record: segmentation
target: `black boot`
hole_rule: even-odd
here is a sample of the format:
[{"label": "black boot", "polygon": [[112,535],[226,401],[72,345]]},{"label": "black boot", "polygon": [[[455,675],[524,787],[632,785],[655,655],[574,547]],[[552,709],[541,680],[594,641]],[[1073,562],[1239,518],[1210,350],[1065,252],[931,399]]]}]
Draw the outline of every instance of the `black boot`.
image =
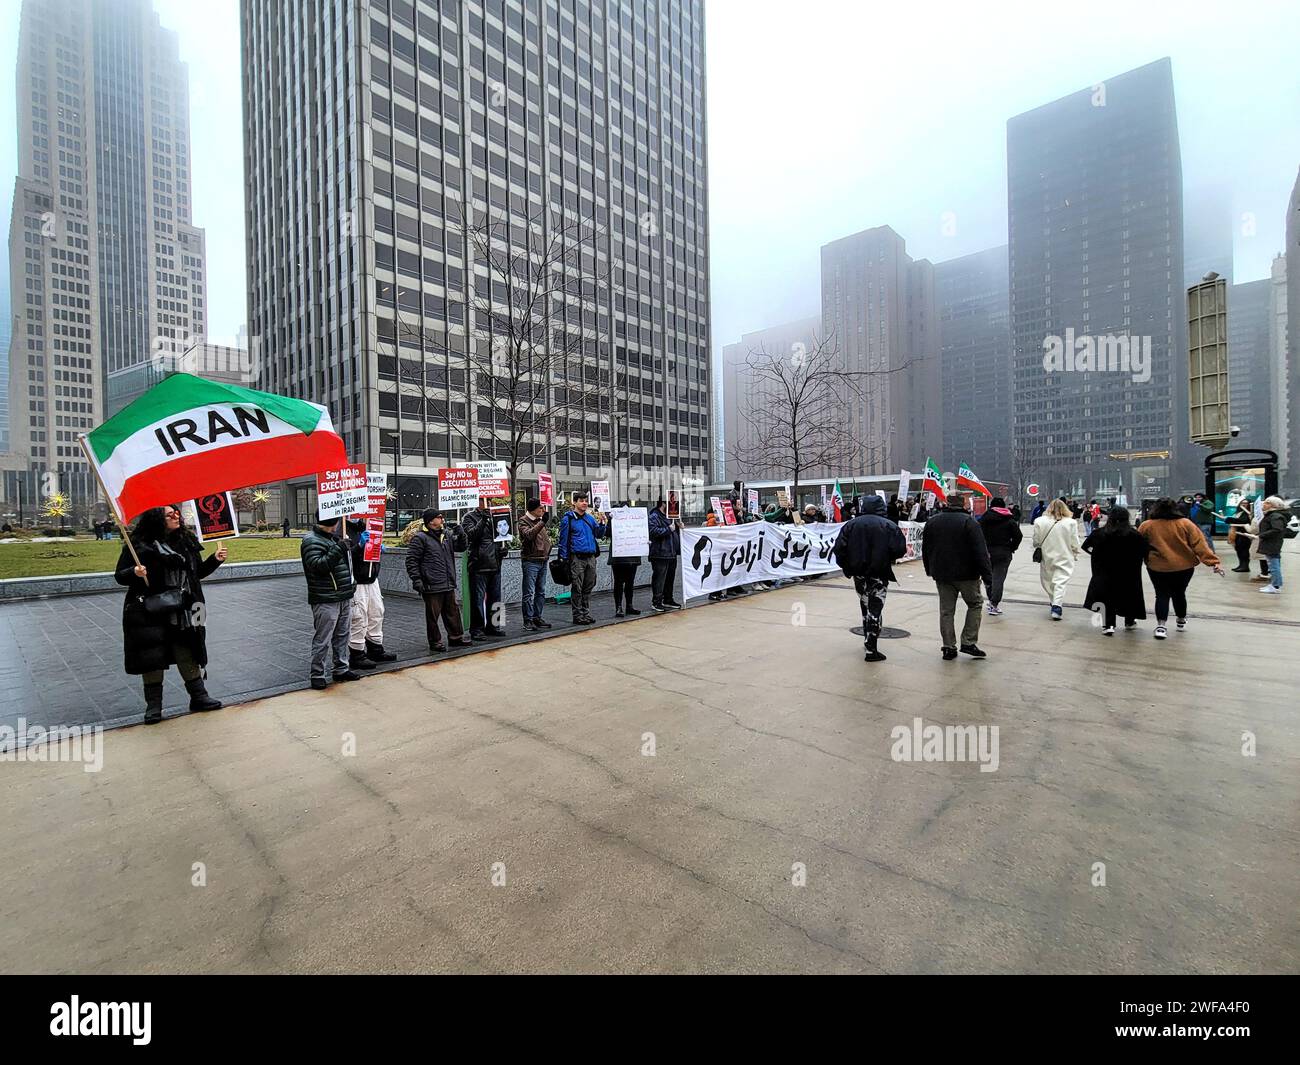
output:
[{"label": "black boot", "polygon": [[144,723],[153,724],[161,722],[163,707],[163,683],[152,684],[145,682],[144,691],[146,703]]},{"label": "black boot", "polygon": [[364,650],[354,649],[350,649],[349,666],[351,670],[367,670],[375,668],[375,663],[369,658]]},{"label": "black boot", "polygon": [[190,712],[210,711],[220,709],[223,705],[220,701],[213,699],[208,696],[203,678],[198,678],[185,682],[185,686],[190,695]]},{"label": "black boot", "polygon": [[375,662],[385,662],[397,660],[397,655],[391,652],[387,652],[381,644],[375,643],[367,640],[365,646],[366,657]]}]

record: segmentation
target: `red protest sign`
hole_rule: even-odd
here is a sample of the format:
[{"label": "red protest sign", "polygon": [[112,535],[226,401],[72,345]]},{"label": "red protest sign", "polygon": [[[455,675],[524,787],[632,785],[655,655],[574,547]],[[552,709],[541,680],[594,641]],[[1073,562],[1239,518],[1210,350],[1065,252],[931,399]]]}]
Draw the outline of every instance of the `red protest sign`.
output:
[{"label": "red protest sign", "polygon": [[472,509],[478,506],[479,490],[478,471],[471,467],[439,468],[438,508],[442,510]]},{"label": "red protest sign", "polygon": [[542,505],[548,507],[554,505],[554,476],[548,473],[538,472],[538,478],[539,500]]},{"label": "red protest sign", "polygon": [[341,518],[353,513],[365,513],[370,505],[365,464],[357,464],[318,472],[317,477],[318,500],[317,509],[322,518]]},{"label": "red protest sign", "polygon": [[377,518],[372,517],[367,519],[367,529],[369,536],[362,556],[366,562],[379,562],[381,557],[382,539],[384,528],[383,517]]}]

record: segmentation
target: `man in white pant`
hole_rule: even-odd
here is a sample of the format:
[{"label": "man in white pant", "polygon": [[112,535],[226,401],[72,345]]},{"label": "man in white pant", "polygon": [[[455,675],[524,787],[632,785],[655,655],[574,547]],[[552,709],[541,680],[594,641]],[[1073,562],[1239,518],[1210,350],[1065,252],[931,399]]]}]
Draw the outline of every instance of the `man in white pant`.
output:
[{"label": "man in white pant", "polygon": [[383,625],[384,607],[382,593],[378,580],[380,562],[367,562],[364,557],[369,537],[365,521],[349,518],[347,524],[349,536],[353,543],[352,560],[356,591],[352,601],[349,647],[351,669],[373,669],[376,663],[396,660],[396,654],[386,651],[383,645]]}]

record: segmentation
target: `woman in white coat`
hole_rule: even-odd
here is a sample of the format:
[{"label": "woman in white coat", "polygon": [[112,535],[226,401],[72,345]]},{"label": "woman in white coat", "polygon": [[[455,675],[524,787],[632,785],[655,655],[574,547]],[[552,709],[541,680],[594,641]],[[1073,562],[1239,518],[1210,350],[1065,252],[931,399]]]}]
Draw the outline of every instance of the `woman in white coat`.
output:
[{"label": "woman in white coat", "polygon": [[1062,620],[1065,589],[1072,575],[1080,547],[1077,526],[1068,504],[1059,498],[1053,500],[1044,514],[1035,521],[1033,527],[1033,544],[1036,560],[1040,561],[1040,582],[1049,599],[1052,620]]}]

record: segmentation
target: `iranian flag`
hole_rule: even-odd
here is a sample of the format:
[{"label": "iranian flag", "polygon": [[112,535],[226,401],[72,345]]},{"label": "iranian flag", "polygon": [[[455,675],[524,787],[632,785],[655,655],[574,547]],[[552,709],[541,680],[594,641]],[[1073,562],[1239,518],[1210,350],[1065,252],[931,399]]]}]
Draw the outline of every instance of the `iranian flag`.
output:
[{"label": "iranian flag", "polygon": [[124,521],[154,507],[264,482],[299,476],[348,464],[342,440],[334,431],[328,410],[316,404],[179,373],[169,376],[96,429],[80,438],[83,449],[97,472],[119,518]]},{"label": "iranian flag", "polygon": [[970,467],[963,462],[959,467],[956,481],[959,488],[966,488],[977,492],[991,499],[991,493]]},{"label": "iranian flag", "polygon": [[946,492],[943,485],[942,473],[932,459],[927,457],[923,477],[921,492],[933,492],[940,503],[946,503]]},{"label": "iranian flag", "polygon": [[832,511],[831,520],[837,523],[843,521],[843,495],[841,487],[837,478],[831,497],[831,505]]}]

